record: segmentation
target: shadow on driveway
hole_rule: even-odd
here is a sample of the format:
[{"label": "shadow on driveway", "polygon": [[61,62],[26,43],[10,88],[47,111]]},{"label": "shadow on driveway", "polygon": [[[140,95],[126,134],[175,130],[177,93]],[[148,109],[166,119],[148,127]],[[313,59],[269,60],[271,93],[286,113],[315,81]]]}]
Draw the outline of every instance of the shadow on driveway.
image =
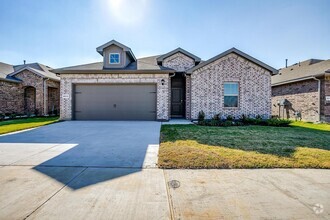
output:
[{"label": "shadow on driveway", "polygon": [[123,171],[94,177],[90,179],[84,179],[81,183],[73,185],[73,189],[76,189],[123,176],[140,171],[144,167],[152,167],[156,165],[159,142],[160,122],[122,121],[69,121],[50,125],[29,131],[0,137],[0,150],[2,154],[0,157],[0,165],[30,165],[35,167],[33,169],[55,179],[64,184],[61,177],[58,173],[54,173],[51,167],[87,167],[122,168],[132,168],[130,169],[123,169]]}]

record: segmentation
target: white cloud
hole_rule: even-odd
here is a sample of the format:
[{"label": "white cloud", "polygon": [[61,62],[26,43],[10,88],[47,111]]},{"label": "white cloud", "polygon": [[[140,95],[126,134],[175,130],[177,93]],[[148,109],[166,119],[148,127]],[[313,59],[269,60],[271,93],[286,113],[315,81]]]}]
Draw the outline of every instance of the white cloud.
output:
[{"label": "white cloud", "polygon": [[149,0],[108,0],[107,3],[107,7],[109,8],[110,16],[117,22],[123,25],[135,25],[142,24],[143,22],[147,16],[149,9]]}]

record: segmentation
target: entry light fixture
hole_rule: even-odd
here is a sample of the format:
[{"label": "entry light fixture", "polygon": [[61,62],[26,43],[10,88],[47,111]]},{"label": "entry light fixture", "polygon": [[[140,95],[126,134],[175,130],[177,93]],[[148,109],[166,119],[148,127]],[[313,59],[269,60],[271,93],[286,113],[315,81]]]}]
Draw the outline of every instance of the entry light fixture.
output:
[{"label": "entry light fixture", "polygon": [[165,80],[163,78],[161,81],[162,86],[163,85],[165,84]]}]

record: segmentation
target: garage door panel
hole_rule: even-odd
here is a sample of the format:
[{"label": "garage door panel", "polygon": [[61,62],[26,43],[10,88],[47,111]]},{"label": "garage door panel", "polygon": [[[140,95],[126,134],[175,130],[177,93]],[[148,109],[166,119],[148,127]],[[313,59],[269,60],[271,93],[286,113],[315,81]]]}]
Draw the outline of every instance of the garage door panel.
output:
[{"label": "garage door panel", "polygon": [[114,85],[98,85],[94,84],[86,85],[78,85],[75,86],[75,119],[80,120],[156,120],[156,84],[136,84]]}]

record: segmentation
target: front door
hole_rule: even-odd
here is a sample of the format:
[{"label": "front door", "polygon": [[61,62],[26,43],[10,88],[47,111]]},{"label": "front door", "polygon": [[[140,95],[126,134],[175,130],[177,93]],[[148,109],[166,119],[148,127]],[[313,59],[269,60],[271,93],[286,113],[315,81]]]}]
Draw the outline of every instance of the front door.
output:
[{"label": "front door", "polygon": [[184,115],[184,92],[182,88],[172,88],[171,91],[171,113],[172,117],[183,117]]}]

